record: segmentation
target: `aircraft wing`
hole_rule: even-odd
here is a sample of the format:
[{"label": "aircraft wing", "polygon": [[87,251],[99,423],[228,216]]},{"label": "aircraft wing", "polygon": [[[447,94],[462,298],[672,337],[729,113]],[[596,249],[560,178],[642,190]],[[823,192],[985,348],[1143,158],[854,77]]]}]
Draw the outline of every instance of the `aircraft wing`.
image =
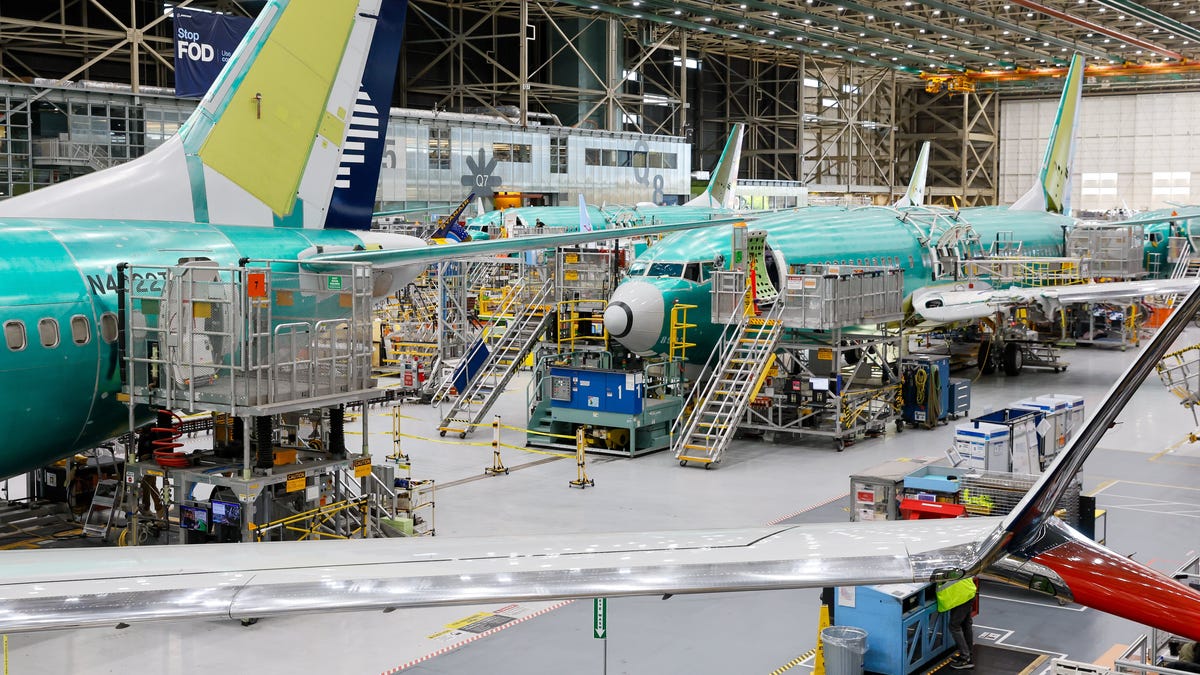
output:
[{"label": "aircraft wing", "polygon": [[743,222],[745,217],[693,221],[684,223],[663,223],[633,227],[538,235],[443,245],[435,245],[403,249],[377,249],[316,254],[304,259],[303,266],[311,272],[336,271],[336,266],[322,263],[366,262],[374,264],[377,269],[443,260],[526,250],[546,249],[614,239],[660,234],[675,231]]},{"label": "aircraft wing", "polygon": [[1200,217],[1200,206],[1188,206],[1182,205],[1170,211],[1159,211],[1151,216],[1144,216],[1108,223],[1114,226],[1131,225],[1142,225],[1153,224],[1170,221],[1185,221],[1193,218]]},{"label": "aircraft wing", "polygon": [[216,618],[246,619],[315,611],[387,609],[496,602],[798,588],[856,584],[926,582],[936,571],[968,569],[982,559],[977,544],[999,529],[999,516],[961,519],[813,524],[708,531],[472,538],[381,539],[11,551],[0,552],[0,633],[79,627],[113,626],[140,621]]},{"label": "aircraft wing", "polygon": [[1051,287],[1015,287],[1003,289],[961,290],[934,287],[914,294],[913,306],[915,311],[927,320],[945,323],[983,318],[1009,307],[1036,304],[1049,311],[1068,304],[1092,301],[1098,302],[1133,299],[1152,295],[1189,293],[1197,285],[1197,279],[1187,278],[1094,283]]}]

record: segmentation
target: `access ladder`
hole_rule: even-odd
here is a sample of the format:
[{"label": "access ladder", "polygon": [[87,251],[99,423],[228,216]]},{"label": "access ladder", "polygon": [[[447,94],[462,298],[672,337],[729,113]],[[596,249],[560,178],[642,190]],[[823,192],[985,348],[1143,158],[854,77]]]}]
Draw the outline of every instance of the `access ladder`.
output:
[{"label": "access ladder", "polygon": [[[1195,252],[1189,240],[1184,240],[1181,247],[1178,258],[1169,277],[1173,279],[1200,278],[1200,258],[1195,257]],[[1168,306],[1172,307],[1183,299],[1179,294],[1169,294],[1164,297]]]},{"label": "access ladder", "polygon": [[553,280],[548,280],[524,307],[519,308],[516,315],[477,372],[464,388],[439,426],[440,435],[444,437],[448,433],[457,433],[463,439],[481,422],[546,330],[553,313],[546,311],[554,288]]},{"label": "access ladder", "polygon": [[776,301],[763,317],[745,316],[726,333],[727,338],[719,352],[713,372],[699,396],[694,399],[691,413],[681,426],[678,433],[673,429],[673,450],[682,467],[689,462],[702,463],[706,468],[719,462],[748,406],[774,360],[773,356],[783,333],[782,315],[784,304]]},{"label": "access ladder", "polygon": [[[481,351],[487,348],[486,336],[499,332],[501,323],[507,322],[511,325],[520,320],[519,314],[522,310],[522,304],[526,297],[527,282],[523,277],[515,285],[502,304],[493,314],[492,318],[484,326],[459,362],[463,368],[474,360]],[[458,370],[456,367],[451,376],[443,378],[432,395],[431,404],[436,405],[455,394],[455,383],[457,379]],[[524,309],[530,309],[530,305],[526,304]],[[512,320],[507,319],[508,316],[513,316]],[[482,369],[476,375],[483,373]]]},{"label": "access ladder", "polygon": [[85,536],[92,536],[102,538],[106,537],[112,525],[117,505],[121,497],[122,482],[112,479],[99,480],[95,488],[92,501],[85,516],[82,529]]}]

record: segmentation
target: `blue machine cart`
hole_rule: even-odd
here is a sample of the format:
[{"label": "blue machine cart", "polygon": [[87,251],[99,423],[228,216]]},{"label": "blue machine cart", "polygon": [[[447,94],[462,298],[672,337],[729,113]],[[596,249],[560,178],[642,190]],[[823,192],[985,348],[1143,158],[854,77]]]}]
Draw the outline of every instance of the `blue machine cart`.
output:
[{"label": "blue machine cart", "polygon": [[934,584],[897,584],[838,588],[834,616],[836,625],[857,626],[867,631],[867,651],[864,661],[865,671],[893,675],[906,675],[921,671],[923,667],[943,654],[954,645],[948,631],[948,614],[937,611],[936,588]]}]

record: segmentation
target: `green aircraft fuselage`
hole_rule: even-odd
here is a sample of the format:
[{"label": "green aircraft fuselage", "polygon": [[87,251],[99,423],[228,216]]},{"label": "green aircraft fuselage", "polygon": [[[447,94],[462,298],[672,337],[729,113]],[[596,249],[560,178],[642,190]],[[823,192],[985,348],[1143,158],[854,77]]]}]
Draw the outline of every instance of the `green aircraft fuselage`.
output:
[{"label": "green aircraft fuselage", "polygon": [[[780,255],[787,265],[830,263],[858,265],[893,265],[904,269],[906,295],[933,282],[928,247],[921,244],[917,227],[900,219],[906,211],[921,213],[921,208],[862,207],[850,209],[839,207],[810,207],[767,215],[748,223],[749,230],[766,230],[768,247]],[[727,226],[668,235],[636,259],[629,275],[617,289],[616,299],[625,285],[645,281],[662,294],[665,310],[654,353],[667,352],[671,320],[669,308],[676,304],[696,305],[686,318],[698,327],[687,330],[687,341],[696,345],[688,350],[688,361],[702,364],[711,353],[724,326],[711,324],[711,280],[689,281],[687,265],[710,263],[719,256],[725,261],[732,260],[731,228]],[[961,210],[961,219],[971,224],[985,246],[1004,233],[1011,233],[1013,240],[1021,242],[1024,255],[1061,255],[1064,228],[1074,222],[1071,218],[1047,212],[1013,211],[1005,207],[976,207]]]},{"label": "green aircraft fuselage", "polygon": [[[0,476],[10,476],[48,464],[72,451],[92,447],[127,430],[129,408],[116,399],[121,387],[115,336],[101,334],[101,316],[117,312],[117,264],[174,266],[183,258],[209,258],[222,267],[235,267],[241,259],[292,259],[313,246],[355,246],[364,243],[350,231],[223,226],[185,222],[153,222],[6,218],[0,222],[0,248],[21,254],[5,256],[0,265],[0,319],[7,337],[22,324],[26,335],[25,346],[19,350],[0,345],[0,390],[7,413],[0,422],[0,433],[11,449],[0,456]],[[44,347],[39,335],[39,320],[55,319],[60,335],[57,347]],[[82,316],[87,320],[88,336],[72,335],[72,318]],[[157,278],[132,279],[150,292],[163,281]]]},{"label": "green aircraft fuselage", "polygon": [[1168,220],[1143,225],[1144,248],[1145,254],[1144,263],[1147,270],[1156,278],[1169,278],[1174,268],[1169,258],[1171,237],[1190,237],[1190,220],[1185,217],[1170,218],[1175,209],[1164,209],[1140,214],[1136,218],[1158,217],[1169,218]]}]

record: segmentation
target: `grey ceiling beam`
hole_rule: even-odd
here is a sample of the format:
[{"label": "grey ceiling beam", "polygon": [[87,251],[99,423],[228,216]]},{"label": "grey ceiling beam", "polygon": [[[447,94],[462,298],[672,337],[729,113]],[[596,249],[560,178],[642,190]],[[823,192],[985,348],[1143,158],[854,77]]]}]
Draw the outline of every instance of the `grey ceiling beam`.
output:
[{"label": "grey ceiling beam", "polygon": [[767,45],[806,53],[839,61],[851,61],[880,68],[896,70],[912,75],[920,74],[920,69],[893,63],[879,61],[873,58],[850,54],[842,54],[819,47],[806,46],[804,42],[790,42],[769,37],[764,38],[739,35],[735,31],[682,19],[682,16],[663,16],[653,12],[638,11],[590,0],[558,0],[563,4],[567,4],[577,7],[617,15],[622,17],[646,20],[690,29],[694,31],[716,35],[757,45]]},{"label": "grey ceiling beam", "polygon": [[[956,14],[1033,38],[1079,53],[1100,58],[1109,59],[1118,58],[1106,51],[1084,43],[1074,42],[1051,35],[1046,35],[1035,30],[993,15],[975,11],[958,5],[934,0],[921,0],[922,4],[938,9]],[[1061,59],[1064,63],[1070,60],[1060,56],[1051,54],[1052,58]]]},{"label": "grey ceiling beam", "polygon": [[[875,52],[899,59],[933,61],[943,68],[963,71],[962,67],[946,62],[941,58],[931,55],[870,45],[854,39],[851,35],[834,36],[812,32],[788,23],[774,22],[750,15],[733,14],[721,11],[716,11],[704,6],[697,7],[667,0],[641,0],[643,6],[650,5],[665,9],[679,8],[697,14],[718,18],[728,24],[738,24],[753,25],[764,32],[768,30],[817,43],[823,42],[850,49],[854,52],[862,51],[869,54]],[[753,3],[770,8],[775,6],[765,3]],[[763,36],[751,33],[753,39]],[[938,45],[928,45],[939,49],[946,51]],[[900,35],[899,40],[908,40]],[[895,68],[895,63],[888,67]],[[889,38],[897,38],[890,34]],[[748,0],[745,4],[751,4]]]}]

